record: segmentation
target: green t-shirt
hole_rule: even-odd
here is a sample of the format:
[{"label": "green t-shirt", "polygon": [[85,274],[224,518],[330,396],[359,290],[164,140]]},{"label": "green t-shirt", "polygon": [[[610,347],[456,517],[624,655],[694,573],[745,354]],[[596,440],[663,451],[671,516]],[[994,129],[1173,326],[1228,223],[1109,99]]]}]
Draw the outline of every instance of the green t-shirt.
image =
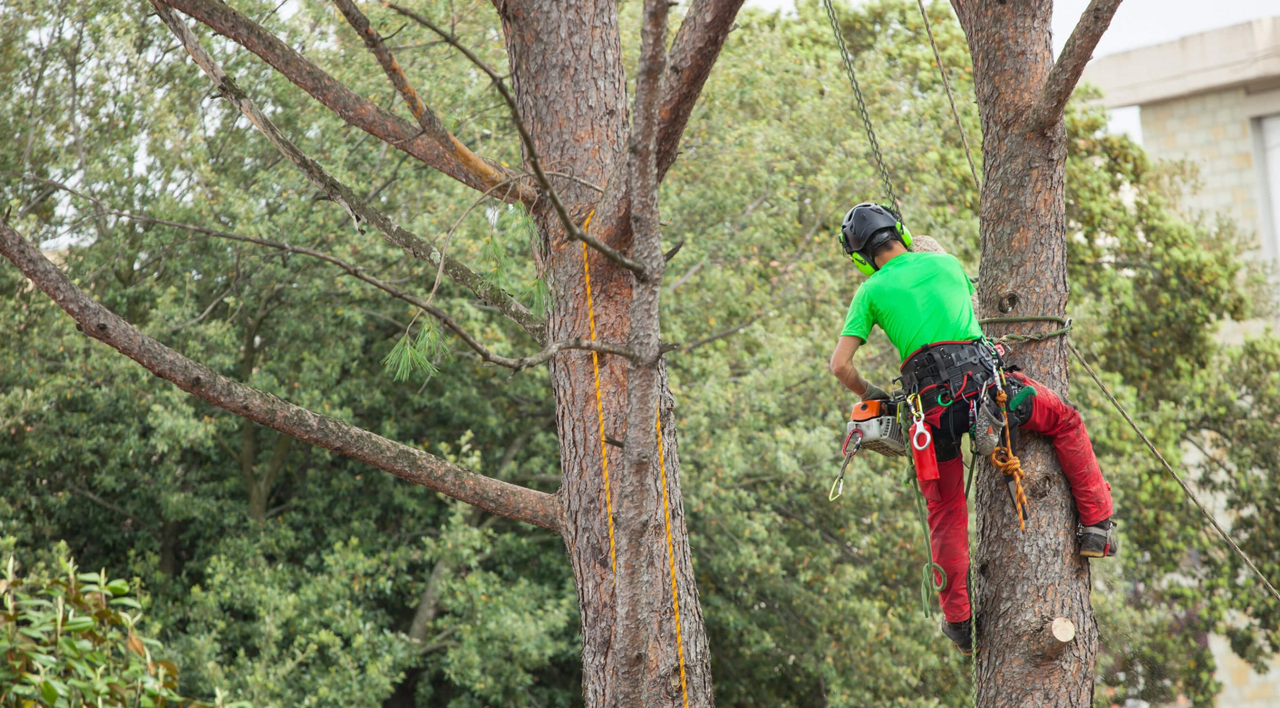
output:
[{"label": "green t-shirt", "polygon": [[857,336],[865,343],[873,326],[879,325],[904,360],[919,348],[936,342],[974,340],[983,336],[972,306],[971,298],[974,288],[958,260],[949,254],[907,252],[892,259],[860,285],[850,305],[841,336]]}]

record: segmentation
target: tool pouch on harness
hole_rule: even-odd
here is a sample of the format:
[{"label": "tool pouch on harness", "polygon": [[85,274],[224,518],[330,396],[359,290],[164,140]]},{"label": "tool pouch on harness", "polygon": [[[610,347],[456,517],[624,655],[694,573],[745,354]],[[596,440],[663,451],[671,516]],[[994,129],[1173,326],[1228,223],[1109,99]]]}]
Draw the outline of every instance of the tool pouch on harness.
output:
[{"label": "tool pouch on harness", "polygon": [[990,456],[1000,443],[1003,435],[1005,424],[1004,416],[998,404],[990,395],[980,397],[977,403],[977,412],[972,428],[971,433],[975,454],[984,458]]},{"label": "tool pouch on harness", "polygon": [[926,423],[922,420],[912,426],[911,431],[911,443],[913,459],[918,480],[922,483],[923,490],[923,482],[939,479],[939,473],[937,459],[931,433]]}]

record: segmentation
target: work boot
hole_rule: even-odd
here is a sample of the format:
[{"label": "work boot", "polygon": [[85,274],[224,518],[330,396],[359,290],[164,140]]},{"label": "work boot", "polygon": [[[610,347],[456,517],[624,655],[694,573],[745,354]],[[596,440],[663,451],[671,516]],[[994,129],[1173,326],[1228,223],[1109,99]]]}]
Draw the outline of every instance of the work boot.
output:
[{"label": "work boot", "polygon": [[943,634],[954,643],[964,656],[969,657],[973,655],[972,617],[961,622],[944,622],[942,629]]},{"label": "work boot", "polygon": [[1114,521],[1108,519],[1091,526],[1079,526],[1077,534],[1080,545],[1079,555],[1090,558],[1099,558],[1113,556],[1118,553],[1118,541],[1114,536],[1113,531],[1117,525]]}]

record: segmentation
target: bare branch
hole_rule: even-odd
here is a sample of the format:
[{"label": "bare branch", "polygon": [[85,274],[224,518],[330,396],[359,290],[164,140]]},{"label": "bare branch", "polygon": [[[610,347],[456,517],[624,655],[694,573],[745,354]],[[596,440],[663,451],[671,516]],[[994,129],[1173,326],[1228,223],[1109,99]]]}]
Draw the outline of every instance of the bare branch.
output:
[{"label": "bare branch", "polygon": [[201,46],[189,27],[175,16],[160,0],[151,0],[159,15],[179,39],[200,68],[208,75],[221,95],[236,106],[264,135],[282,153],[317,187],[347,211],[358,225],[362,221],[371,223],[392,243],[404,249],[416,257],[438,267],[442,264],[445,271],[451,278],[469,288],[483,301],[495,307],[538,341],[543,343],[545,336],[545,323],[508,294],[484,281],[480,276],[453,259],[447,257],[431,244],[404,229],[361,199],[349,188],[330,175],[314,160],[303,153],[279,131]]},{"label": "bare branch", "polygon": [[744,0],[694,0],[681,25],[669,52],[669,60],[660,111],[661,126],[657,139],[657,165],[659,181],[663,178],[677,156],[680,140],[696,102],[727,37],[734,25],[734,20]]},{"label": "bare branch", "polygon": [[513,120],[525,148],[528,161],[542,189],[546,193],[568,234],[572,237],[587,244],[615,263],[634,272],[641,279],[647,278],[645,268],[639,263],[590,235],[576,224],[542,168],[531,136],[521,118],[515,98],[500,75],[477,55],[459,41],[457,37],[415,12],[394,4],[387,4],[391,9],[431,30],[456,49],[488,76],[510,108]]},{"label": "bare branch", "polygon": [[315,413],[225,377],[146,336],[76,287],[69,278],[5,222],[0,221],[0,252],[77,322],[78,328],[135,361],[159,377],[213,405],[280,432],[371,465],[399,477],[502,516],[554,530],[560,525],[554,496],[480,475],[417,449],[389,440],[350,424]]},{"label": "bare branch", "polygon": [[1057,61],[1051,70],[1030,116],[1033,126],[1041,130],[1047,130],[1061,118],[1066,105],[1095,49],[1098,42],[1107,29],[1122,0],[1092,0],[1067,41]]},{"label": "bare branch", "polygon": [[424,103],[411,85],[405,73],[380,36],[352,0],[332,0],[374,55],[397,91],[402,97],[425,133],[442,146],[463,167],[491,188],[508,181],[511,175],[475,154],[447,130],[435,114]]},{"label": "bare branch", "polygon": [[428,134],[422,128],[400,118],[358,94],[325,72],[258,24],[218,0],[158,0],[167,6],[179,10],[254,53],[349,124],[366,132],[468,186],[484,190],[504,181],[514,185],[511,190],[501,195],[505,202],[518,202],[535,197],[506,170],[467,151],[458,156],[452,141]]},{"label": "bare branch", "polygon": [[[559,341],[530,356],[511,358],[493,353],[466,331],[448,314],[431,303],[366,273],[364,269],[325,252],[284,242],[258,238],[187,223],[101,207],[101,213],[139,222],[175,228],[201,235],[257,245],[288,253],[308,256],[336,265],[348,274],[430,314],[478,354],[482,361],[519,371],[545,363],[556,353],[567,350],[587,350],[630,358],[635,354],[622,346],[576,339]],[[230,290],[219,295],[198,318],[176,327],[173,331],[187,327],[205,318],[219,301],[226,297]],[[94,198],[68,189],[72,194],[93,200]]]}]

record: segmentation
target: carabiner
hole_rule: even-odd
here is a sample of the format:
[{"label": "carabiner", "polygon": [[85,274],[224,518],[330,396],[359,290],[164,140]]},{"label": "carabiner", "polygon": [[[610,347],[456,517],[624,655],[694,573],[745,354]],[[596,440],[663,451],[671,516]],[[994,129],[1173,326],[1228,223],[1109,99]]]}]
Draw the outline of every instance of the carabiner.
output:
[{"label": "carabiner", "polygon": [[[849,431],[842,447],[842,453],[850,458],[859,453],[864,436],[860,429],[854,428]],[[857,435],[857,440],[854,444],[852,452],[849,451],[849,444],[853,439],[855,432]]]},{"label": "carabiner", "polygon": [[852,454],[846,456],[841,468],[838,476],[832,485],[829,491],[829,501],[833,502],[841,496],[842,497],[845,474],[848,467],[853,458]]},{"label": "carabiner", "polygon": [[923,407],[918,393],[913,393],[906,398],[907,405],[912,417],[913,423],[920,424],[924,419]]}]

